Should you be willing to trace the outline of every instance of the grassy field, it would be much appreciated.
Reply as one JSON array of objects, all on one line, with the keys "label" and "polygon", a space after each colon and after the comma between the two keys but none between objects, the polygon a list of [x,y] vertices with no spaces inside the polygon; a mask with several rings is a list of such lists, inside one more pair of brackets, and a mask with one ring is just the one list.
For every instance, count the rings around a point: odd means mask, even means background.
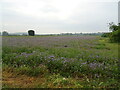
[{"label": "grassy field", "polygon": [[114,43],[109,43],[109,42],[107,38],[102,38],[99,36],[8,36],[2,38],[3,42],[2,51],[2,58],[3,62],[2,66],[3,72],[2,76],[3,80],[3,88],[118,88],[120,87],[119,83],[118,58],[118,44]]}]

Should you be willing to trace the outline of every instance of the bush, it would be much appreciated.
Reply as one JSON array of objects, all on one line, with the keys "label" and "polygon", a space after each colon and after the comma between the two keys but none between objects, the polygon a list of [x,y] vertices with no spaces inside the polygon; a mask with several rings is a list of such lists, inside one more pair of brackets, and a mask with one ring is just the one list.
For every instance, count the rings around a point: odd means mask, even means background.
[{"label": "bush", "polygon": [[119,25],[115,25],[112,21],[110,24],[109,22],[109,29],[113,32],[109,33],[105,33],[100,37],[109,37],[110,41],[110,42],[119,43],[120,41],[120,37],[119,39],[120,33],[120,26]]},{"label": "bush", "polygon": [[111,33],[104,33],[100,36],[103,37],[109,37]]},{"label": "bush", "polygon": [[120,43],[120,36],[119,38],[120,34],[120,28],[119,30],[112,32],[110,36],[110,40],[111,42],[115,42]]}]

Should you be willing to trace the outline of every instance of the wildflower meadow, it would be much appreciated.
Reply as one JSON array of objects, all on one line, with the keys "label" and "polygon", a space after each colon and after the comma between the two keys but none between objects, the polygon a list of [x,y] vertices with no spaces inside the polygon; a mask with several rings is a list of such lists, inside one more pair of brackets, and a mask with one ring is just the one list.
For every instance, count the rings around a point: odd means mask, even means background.
[{"label": "wildflower meadow", "polygon": [[119,70],[118,66],[119,62],[118,53],[118,49],[119,45],[116,43],[110,43],[107,38],[102,37],[98,36],[80,36],[74,35],[76,36],[3,36],[2,39],[2,66],[3,72],[2,76],[3,82],[2,81],[3,87],[4,88],[118,88],[120,87],[119,82]]}]

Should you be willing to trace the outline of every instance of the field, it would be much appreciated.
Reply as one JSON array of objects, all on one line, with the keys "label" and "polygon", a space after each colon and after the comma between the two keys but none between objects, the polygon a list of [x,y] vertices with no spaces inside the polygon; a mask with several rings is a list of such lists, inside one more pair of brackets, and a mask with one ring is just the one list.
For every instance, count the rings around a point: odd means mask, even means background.
[{"label": "field", "polygon": [[2,76],[3,80],[3,88],[118,88],[120,87],[119,82],[118,58],[118,44],[114,43],[110,43],[107,38],[103,38],[99,36],[5,36],[3,37],[2,38],[2,59],[3,61],[2,66],[3,72]]}]

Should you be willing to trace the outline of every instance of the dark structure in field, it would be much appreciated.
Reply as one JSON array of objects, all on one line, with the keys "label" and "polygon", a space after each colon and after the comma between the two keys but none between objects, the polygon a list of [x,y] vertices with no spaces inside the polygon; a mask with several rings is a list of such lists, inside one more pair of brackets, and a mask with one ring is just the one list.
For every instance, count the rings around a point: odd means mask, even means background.
[{"label": "dark structure in field", "polygon": [[28,33],[29,36],[34,36],[35,35],[35,31],[33,30],[29,30]]}]

